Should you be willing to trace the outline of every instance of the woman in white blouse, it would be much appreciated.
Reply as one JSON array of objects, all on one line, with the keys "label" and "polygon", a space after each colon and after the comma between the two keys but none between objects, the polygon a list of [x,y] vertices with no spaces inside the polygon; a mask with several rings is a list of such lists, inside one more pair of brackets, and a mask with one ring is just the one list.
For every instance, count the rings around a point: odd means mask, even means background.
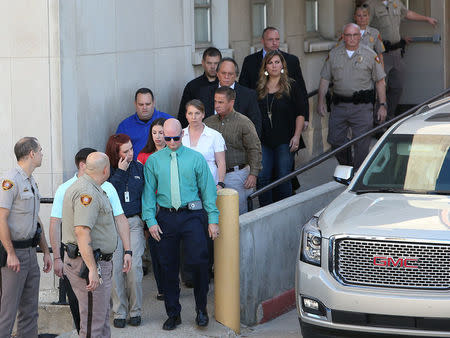
[{"label": "woman in white blouse", "polygon": [[195,99],[190,101],[186,105],[186,117],[189,124],[184,130],[184,135],[182,139],[183,145],[199,152],[203,155],[207,162],[217,185],[218,190],[225,187],[224,180],[226,172],[225,153],[225,142],[221,134],[215,130],[208,127],[202,122],[205,116],[204,104],[199,100]]}]

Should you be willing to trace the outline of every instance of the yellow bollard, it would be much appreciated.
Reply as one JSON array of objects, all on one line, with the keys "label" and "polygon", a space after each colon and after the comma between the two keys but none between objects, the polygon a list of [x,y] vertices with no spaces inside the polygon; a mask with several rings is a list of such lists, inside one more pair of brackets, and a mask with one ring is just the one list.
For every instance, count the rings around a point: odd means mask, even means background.
[{"label": "yellow bollard", "polygon": [[222,189],[218,191],[217,206],[220,212],[219,221],[220,235],[214,242],[214,286],[215,308],[215,320],[232,329],[238,334],[240,333],[240,284],[239,251],[240,246],[239,239],[239,200],[237,191],[233,189]]}]

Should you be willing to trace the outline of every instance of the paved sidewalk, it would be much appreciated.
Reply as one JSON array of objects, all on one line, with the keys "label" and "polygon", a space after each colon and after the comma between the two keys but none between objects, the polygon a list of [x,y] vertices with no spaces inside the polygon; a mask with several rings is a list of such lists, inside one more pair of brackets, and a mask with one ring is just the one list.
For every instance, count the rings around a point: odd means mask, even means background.
[{"label": "paved sidewalk", "polygon": [[[214,286],[213,281],[210,285],[210,290],[208,294],[208,311],[210,319],[208,327],[204,329],[198,328],[195,324],[195,306],[193,294],[193,290],[181,286],[180,302],[182,306],[181,316],[182,324],[172,331],[166,331],[162,330],[163,323],[167,318],[164,306],[164,302],[156,300],[156,292],[157,294],[156,284],[151,272],[144,277],[143,284],[143,293],[144,297],[143,304],[142,324],[138,327],[127,326],[122,329],[115,328],[112,324],[113,318],[111,315],[111,329],[112,337],[131,337],[135,338],[144,337],[236,337],[233,331],[215,321],[214,316]],[[66,338],[78,337],[75,330],[59,336]]]}]

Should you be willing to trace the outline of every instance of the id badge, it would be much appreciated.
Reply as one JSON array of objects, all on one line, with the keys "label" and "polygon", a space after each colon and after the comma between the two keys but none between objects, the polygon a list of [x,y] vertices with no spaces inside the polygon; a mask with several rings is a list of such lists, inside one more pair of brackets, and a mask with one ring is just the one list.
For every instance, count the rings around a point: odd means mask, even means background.
[{"label": "id badge", "polygon": [[125,191],[124,194],[124,198],[125,202],[130,202],[130,200],[129,191]]}]

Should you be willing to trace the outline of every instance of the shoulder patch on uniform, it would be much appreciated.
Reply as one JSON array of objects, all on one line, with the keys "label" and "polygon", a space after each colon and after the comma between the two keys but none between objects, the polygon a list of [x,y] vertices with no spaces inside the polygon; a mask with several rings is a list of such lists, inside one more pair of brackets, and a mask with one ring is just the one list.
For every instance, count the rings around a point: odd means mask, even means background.
[{"label": "shoulder patch on uniform", "polygon": [[381,61],[379,57],[378,56],[377,54],[375,57],[375,61],[379,64],[381,64]]},{"label": "shoulder patch on uniform", "polygon": [[378,34],[378,38],[382,43],[382,39],[380,34]]},{"label": "shoulder patch on uniform", "polygon": [[10,190],[14,185],[15,184],[11,181],[7,179],[4,179],[2,183],[2,189],[5,191]]},{"label": "shoulder patch on uniform", "polygon": [[92,197],[91,196],[87,194],[82,194],[84,195],[81,195],[80,199],[81,203],[85,206],[87,206],[91,203],[92,199]]}]

